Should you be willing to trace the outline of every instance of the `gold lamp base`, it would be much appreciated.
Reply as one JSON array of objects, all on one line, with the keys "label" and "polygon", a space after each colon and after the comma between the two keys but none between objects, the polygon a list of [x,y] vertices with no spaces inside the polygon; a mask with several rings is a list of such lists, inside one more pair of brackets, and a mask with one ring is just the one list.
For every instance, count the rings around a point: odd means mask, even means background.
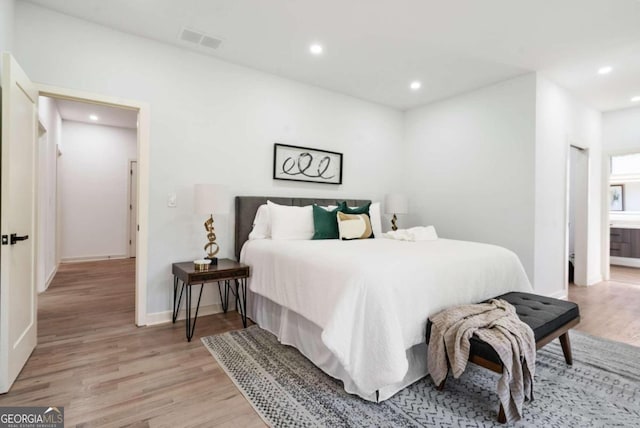
[{"label": "gold lamp base", "polygon": [[395,213],[394,213],[391,220],[392,228],[393,231],[397,231],[398,227],[397,226],[397,217]]},{"label": "gold lamp base", "polygon": [[208,243],[204,246],[204,250],[207,251],[207,255],[206,259],[211,260],[211,265],[217,265],[218,259],[216,255],[219,251],[219,246],[216,242],[216,236],[213,224],[214,224],[213,218],[211,214],[210,218],[205,221],[204,226],[207,233]]}]

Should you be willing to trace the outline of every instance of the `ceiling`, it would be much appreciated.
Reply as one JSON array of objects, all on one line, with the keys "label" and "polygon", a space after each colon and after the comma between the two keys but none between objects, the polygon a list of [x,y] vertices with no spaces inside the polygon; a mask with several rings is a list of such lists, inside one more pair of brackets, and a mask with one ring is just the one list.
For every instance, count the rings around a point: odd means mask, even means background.
[{"label": "ceiling", "polygon": [[[404,110],[532,71],[540,71],[590,105],[603,111],[640,105],[629,100],[640,94],[640,0],[325,0],[321,1],[281,0],[262,1],[250,0],[31,0],[36,4],[106,26],[342,93]],[[184,27],[224,41],[217,49],[210,49],[179,39]],[[310,43],[321,43],[325,49],[321,56],[309,54]],[[607,64],[614,70],[606,76],[598,75],[596,71]],[[422,81],[422,88],[412,92],[408,86],[412,80]]]},{"label": "ceiling", "polygon": [[[126,128],[137,128],[137,111],[103,105],[67,100],[55,99],[61,119],[92,124],[112,126]],[[91,120],[90,115],[95,115],[98,120]]]}]

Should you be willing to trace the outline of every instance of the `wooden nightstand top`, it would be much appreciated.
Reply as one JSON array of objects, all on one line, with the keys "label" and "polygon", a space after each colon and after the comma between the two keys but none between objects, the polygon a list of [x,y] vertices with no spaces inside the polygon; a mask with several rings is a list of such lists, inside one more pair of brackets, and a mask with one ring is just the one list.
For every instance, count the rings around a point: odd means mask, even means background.
[{"label": "wooden nightstand top", "polygon": [[195,269],[193,261],[176,263],[172,263],[172,274],[188,285],[209,282],[245,278],[250,277],[250,271],[249,266],[229,259],[218,259],[218,265],[209,265],[208,270],[200,271]]}]

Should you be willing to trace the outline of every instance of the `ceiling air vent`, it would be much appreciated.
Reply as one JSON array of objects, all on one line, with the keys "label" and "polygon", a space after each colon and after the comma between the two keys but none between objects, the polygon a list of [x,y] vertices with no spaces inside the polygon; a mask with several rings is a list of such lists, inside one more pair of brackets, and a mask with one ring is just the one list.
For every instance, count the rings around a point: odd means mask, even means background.
[{"label": "ceiling air vent", "polygon": [[216,49],[221,45],[222,41],[222,40],[213,37],[207,36],[205,35],[200,42],[201,45],[209,48]]},{"label": "ceiling air vent", "polygon": [[193,43],[200,43],[200,42],[204,35],[201,33],[191,30],[187,29],[183,29],[182,34],[181,32],[180,38],[181,40]]},{"label": "ceiling air vent", "polygon": [[179,36],[180,40],[195,44],[211,49],[218,49],[222,43],[222,40],[205,34],[201,32],[190,29],[184,28]]}]

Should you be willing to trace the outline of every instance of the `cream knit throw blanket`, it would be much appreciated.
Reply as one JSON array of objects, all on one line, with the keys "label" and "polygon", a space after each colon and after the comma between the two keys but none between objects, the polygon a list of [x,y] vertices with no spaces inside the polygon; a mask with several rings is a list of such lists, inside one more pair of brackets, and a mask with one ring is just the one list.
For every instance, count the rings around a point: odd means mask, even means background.
[{"label": "cream knit throw blanket", "polygon": [[504,409],[506,418],[510,422],[521,418],[524,399],[533,399],[533,380],[535,372],[536,344],[534,334],[530,327],[519,319],[513,306],[504,300],[493,299],[486,303],[458,306],[443,311],[430,318],[432,326],[428,351],[428,370],[436,385],[440,385],[448,375],[448,360],[455,378],[459,377],[465,370],[469,356],[471,336],[475,334],[477,338],[487,343],[497,352],[503,364],[503,373],[498,383],[497,392]]}]

